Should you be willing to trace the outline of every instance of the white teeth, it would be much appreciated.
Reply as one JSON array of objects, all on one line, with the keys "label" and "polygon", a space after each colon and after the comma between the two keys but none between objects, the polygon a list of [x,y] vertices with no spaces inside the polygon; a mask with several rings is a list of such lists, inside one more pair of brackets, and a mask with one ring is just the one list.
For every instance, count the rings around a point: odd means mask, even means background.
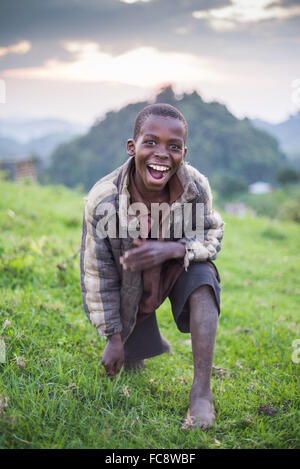
[{"label": "white teeth", "polygon": [[167,171],[171,168],[165,166],[161,166],[150,164],[147,166],[151,167],[151,168],[162,172]]}]

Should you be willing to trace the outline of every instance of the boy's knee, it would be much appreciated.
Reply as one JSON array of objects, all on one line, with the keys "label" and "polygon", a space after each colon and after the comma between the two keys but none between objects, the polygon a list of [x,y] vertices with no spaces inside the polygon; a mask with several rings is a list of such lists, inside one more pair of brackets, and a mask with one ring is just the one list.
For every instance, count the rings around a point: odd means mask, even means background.
[{"label": "boy's knee", "polygon": [[217,307],[215,295],[213,288],[209,285],[202,285],[193,291],[189,297],[189,302],[191,307],[193,308],[197,307],[201,308],[210,309],[210,310],[215,309],[217,310]]},{"label": "boy's knee", "polygon": [[212,297],[214,296],[214,292],[212,287],[209,285],[202,285],[196,289],[190,294],[189,299],[190,301],[194,301],[194,300],[198,301],[200,299]]}]

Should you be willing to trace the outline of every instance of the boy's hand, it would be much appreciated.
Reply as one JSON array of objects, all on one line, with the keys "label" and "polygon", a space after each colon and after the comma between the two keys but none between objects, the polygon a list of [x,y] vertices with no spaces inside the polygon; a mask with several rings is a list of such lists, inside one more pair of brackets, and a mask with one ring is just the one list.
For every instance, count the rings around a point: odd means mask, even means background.
[{"label": "boy's hand", "polygon": [[184,257],[185,249],[181,244],[175,242],[155,241],[134,239],[133,242],[136,247],[125,252],[124,256],[120,257],[120,262],[123,266],[124,270],[137,271],[142,271],[163,263],[164,262],[169,259]]},{"label": "boy's hand", "polygon": [[116,334],[108,337],[106,346],[103,352],[102,357],[101,363],[102,363],[106,371],[109,375],[113,376],[118,374],[124,362],[125,357],[124,354],[124,349],[120,334]]}]

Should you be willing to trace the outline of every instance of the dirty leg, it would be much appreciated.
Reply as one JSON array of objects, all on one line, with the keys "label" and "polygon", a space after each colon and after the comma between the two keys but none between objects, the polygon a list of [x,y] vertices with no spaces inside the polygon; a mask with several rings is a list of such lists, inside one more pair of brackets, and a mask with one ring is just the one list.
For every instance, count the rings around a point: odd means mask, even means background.
[{"label": "dirty leg", "polygon": [[211,390],[210,383],[218,318],[218,311],[214,296],[212,289],[209,285],[203,285],[193,292],[189,297],[190,313],[190,326],[194,367],[194,378],[192,387],[190,393],[190,408],[189,425],[193,428],[200,427],[204,430],[208,429],[213,423],[215,419],[215,415]]}]

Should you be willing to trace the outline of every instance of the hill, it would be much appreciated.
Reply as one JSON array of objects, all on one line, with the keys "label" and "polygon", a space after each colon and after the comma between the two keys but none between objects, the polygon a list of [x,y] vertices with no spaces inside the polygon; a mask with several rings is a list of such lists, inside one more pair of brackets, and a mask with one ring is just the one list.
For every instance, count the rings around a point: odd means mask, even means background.
[{"label": "hill", "polygon": [[87,128],[83,125],[60,119],[49,118],[45,119],[31,118],[6,118],[4,119],[0,119],[0,136],[3,137],[11,138],[21,143],[27,143],[33,140],[49,135],[66,133],[77,134],[83,133]]},{"label": "hill", "polygon": [[288,119],[278,124],[274,124],[258,119],[251,120],[256,127],[265,130],[274,136],[279,142],[283,150],[288,154],[292,155],[298,153],[300,156],[300,110],[298,113],[292,116]]},{"label": "hill", "polygon": [[24,156],[24,145],[16,140],[10,137],[5,137],[0,135],[0,160],[3,159],[10,159],[15,157],[19,157],[20,155]]},{"label": "hill", "polygon": [[171,342],[174,352],[147,360],[145,369],[136,373],[122,373],[115,379],[107,379],[100,362],[105,343],[86,319],[81,300],[78,249],[80,245],[83,195],[61,186],[46,186],[19,184],[1,181],[0,214],[1,235],[0,240],[0,347],[2,352],[0,360],[0,448],[57,448],[93,448],[97,449],[148,448],[196,449],[215,448],[299,448],[299,365],[291,357],[298,358],[292,345],[300,333],[294,316],[300,307],[300,294],[298,276],[300,257],[299,225],[291,223],[275,223],[263,218],[238,218],[225,216],[226,227],[222,250],[216,262],[222,278],[221,313],[218,330],[212,382],[217,418],[216,424],[208,432],[180,430],[180,426],[187,410],[193,370],[190,337],[176,330],[168,299],[158,310],[158,319],[162,333]]},{"label": "hill", "polygon": [[[178,100],[170,87],[164,89],[156,98],[156,102],[164,102],[174,105],[183,113],[187,120],[189,128],[187,160],[212,180],[213,184],[225,177],[230,178],[233,185],[237,180],[239,187],[245,187],[249,184],[258,180],[274,182],[278,171],[286,164],[285,155],[280,151],[276,139],[264,131],[255,128],[247,118],[240,120],[231,114],[225,106],[215,102],[207,103],[195,92],[191,94],[185,94]],[[86,135],[58,147],[51,157],[51,161],[47,177],[49,182],[62,183],[71,187],[82,184],[87,191],[99,178],[110,172],[125,161],[127,157],[126,150],[126,140],[131,137],[135,118],[138,112],[149,103],[145,102],[127,105],[119,111],[107,113],[103,120],[95,123]]]},{"label": "hill", "polygon": [[47,167],[50,156],[57,146],[62,143],[70,140],[76,136],[86,132],[85,126],[62,120],[56,119],[11,119],[0,119],[0,159],[19,159],[34,153],[40,161],[43,167]]}]

